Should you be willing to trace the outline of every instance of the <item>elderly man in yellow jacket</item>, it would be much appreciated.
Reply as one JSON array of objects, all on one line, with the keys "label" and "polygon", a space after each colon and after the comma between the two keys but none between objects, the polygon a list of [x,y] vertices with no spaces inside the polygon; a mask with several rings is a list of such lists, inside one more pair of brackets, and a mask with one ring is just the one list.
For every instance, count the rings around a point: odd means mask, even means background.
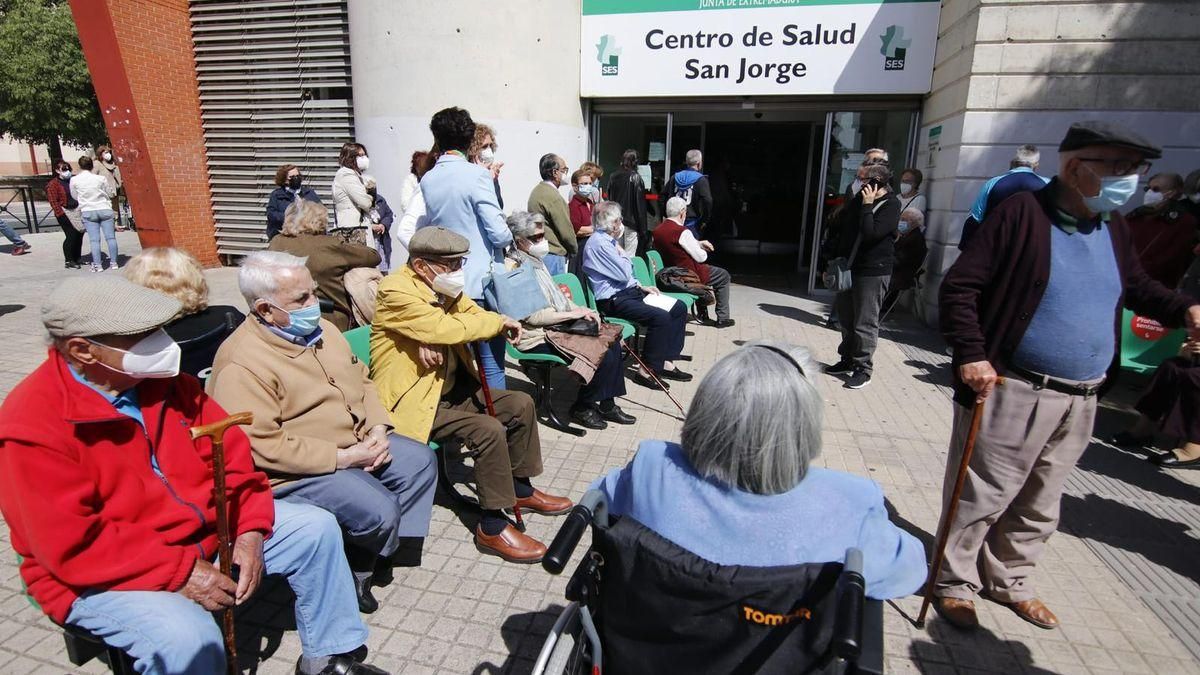
[{"label": "elderly man in yellow jacket", "polygon": [[569,499],[547,495],[531,485],[530,478],[543,472],[534,402],[526,393],[491,389],[496,418],[488,416],[478,374],[468,345],[506,332],[512,341],[519,338],[522,326],[511,318],[483,310],[463,294],[463,261],[470,247],[467,239],[440,226],[422,227],[410,240],[408,266],[389,275],[380,285],[371,336],[371,374],[397,433],[422,441],[459,441],[473,450],[475,472],[483,514],[474,536],[479,550],[517,563],[536,563],[545,555],[546,546],[511,526],[502,511],[512,507],[548,515],[564,514],[573,506]]}]

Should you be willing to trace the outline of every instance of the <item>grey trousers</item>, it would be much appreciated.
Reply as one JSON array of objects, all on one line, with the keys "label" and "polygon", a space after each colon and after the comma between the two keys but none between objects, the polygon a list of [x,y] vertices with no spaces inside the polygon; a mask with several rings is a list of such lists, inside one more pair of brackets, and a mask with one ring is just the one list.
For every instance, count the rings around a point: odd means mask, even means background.
[{"label": "grey trousers", "polygon": [[713,265],[709,265],[709,283],[713,288],[714,293],[716,300],[716,318],[719,320],[726,320],[730,319],[729,298],[731,279],[729,272],[722,268]]},{"label": "grey trousers", "polygon": [[[949,532],[945,561],[936,582],[936,596],[969,599],[981,591],[1002,602],[1018,602],[1036,597],[1027,580],[1059,522],[1061,492],[1065,481],[1089,443],[1097,404],[1096,397],[1074,396],[1035,387],[1027,381],[1009,375],[987,400],[958,510]],[[951,496],[973,411],[954,404],[953,427],[943,489],[943,519]]]},{"label": "grey trousers", "polygon": [[835,298],[835,307],[843,338],[837,350],[842,361],[853,363],[857,368],[869,375],[873,372],[873,356],[878,340],[880,309],[890,278],[886,276],[863,276],[855,275],[850,290],[838,293]]},{"label": "grey trousers", "polygon": [[275,488],[276,498],[291,502],[309,504],[320,507],[332,513],[343,531],[345,543],[383,557],[391,556],[397,550],[400,537],[423,537],[428,534],[437,475],[437,465],[433,450],[426,445],[400,435],[389,435],[392,462],[371,473],[358,469],[341,469],[329,474],[306,478]]}]

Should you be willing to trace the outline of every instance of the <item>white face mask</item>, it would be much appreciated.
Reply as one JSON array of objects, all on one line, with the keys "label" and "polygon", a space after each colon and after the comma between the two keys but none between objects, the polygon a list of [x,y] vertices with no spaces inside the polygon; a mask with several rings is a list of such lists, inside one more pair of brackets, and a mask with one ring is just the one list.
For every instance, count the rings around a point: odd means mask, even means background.
[{"label": "white face mask", "polygon": [[495,158],[494,151],[490,148],[483,148],[479,153],[478,158],[481,163],[486,166],[490,166],[494,162]]},{"label": "white face mask", "polygon": [[111,162],[112,160],[112,154],[108,152],[104,152],[102,156],[103,161],[107,162]]},{"label": "white face mask", "polygon": [[902,193],[910,193],[915,189],[911,183],[901,183],[900,187]]},{"label": "white face mask", "polygon": [[369,161],[369,157],[365,156],[358,156],[356,159],[356,163],[357,167],[360,172],[364,172],[368,170],[370,162]]},{"label": "white face mask", "polygon": [[91,343],[123,354],[122,367],[117,369],[100,362],[104,367],[138,379],[158,379],[178,376],[180,370],[181,350],[179,346],[161,327],[126,350],[89,340]]},{"label": "white face mask", "polygon": [[851,185],[851,193],[856,194],[862,189],[863,185],[863,181],[856,178]]},{"label": "white face mask", "polygon": [[549,252],[549,243],[545,238],[540,241],[529,246],[528,253],[538,258],[544,258]]},{"label": "white face mask", "polygon": [[1164,197],[1162,193],[1155,190],[1148,190],[1144,193],[1143,204],[1149,206],[1156,204],[1162,201]]},{"label": "white face mask", "polygon": [[461,268],[453,272],[437,274],[433,280],[432,287],[436,292],[451,299],[456,298],[462,293],[465,285],[465,271]]}]

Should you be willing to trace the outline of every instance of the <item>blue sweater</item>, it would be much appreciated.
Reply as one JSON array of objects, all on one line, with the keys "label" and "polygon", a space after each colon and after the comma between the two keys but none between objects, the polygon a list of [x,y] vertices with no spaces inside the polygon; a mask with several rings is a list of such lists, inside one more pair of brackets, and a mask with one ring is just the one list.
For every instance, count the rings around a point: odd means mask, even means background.
[{"label": "blue sweater", "polygon": [[677,545],[713,563],[722,565],[773,566],[843,561],[847,547],[862,549],[868,597],[879,599],[901,597],[917,591],[927,577],[926,553],[917,539],[889,522],[880,487],[871,480],[812,466],[803,480],[789,492],[777,495],[756,495],[698,476],[677,444],[658,441],[643,441],[630,465],[614,470],[591,485],[607,494],[612,515],[628,515]]},{"label": "blue sweater", "polygon": [[1119,305],[1123,289],[1111,238],[1104,224],[1098,223],[1079,223],[1079,229],[1072,233],[1057,226],[1051,227],[1050,272],[1044,295],[1012,357],[1012,363],[1021,368],[1061,379],[1081,381],[1094,380],[1105,374],[1114,357],[1116,346],[1113,316],[1121,311]]}]

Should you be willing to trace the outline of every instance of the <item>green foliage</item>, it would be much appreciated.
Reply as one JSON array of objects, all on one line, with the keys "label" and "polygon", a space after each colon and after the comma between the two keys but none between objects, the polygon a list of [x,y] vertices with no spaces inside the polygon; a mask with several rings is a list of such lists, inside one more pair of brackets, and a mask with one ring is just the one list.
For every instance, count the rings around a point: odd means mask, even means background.
[{"label": "green foliage", "polygon": [[56,137],[75,145],[90,147],[106,142],[107,134],[69,5],[65,0],[0,0],[0,65],[0,133],[6,133],[21,141],[53,144]]}]

